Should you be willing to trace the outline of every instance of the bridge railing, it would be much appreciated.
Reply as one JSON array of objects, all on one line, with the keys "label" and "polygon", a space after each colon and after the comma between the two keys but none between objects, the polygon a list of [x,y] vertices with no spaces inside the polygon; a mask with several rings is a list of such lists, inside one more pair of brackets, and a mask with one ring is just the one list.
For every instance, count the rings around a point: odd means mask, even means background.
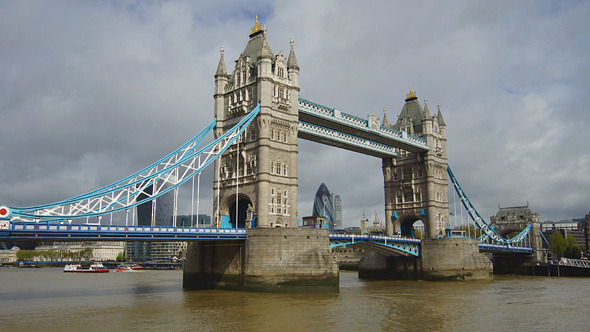
[{"label": "bridge railing", "polygon": [[0,239],[11,241],[32,240],[89,241],[111,240],[122,241],[131,240],[152,241],[209,240],[213,239],[220,240],[237,240],[246,238],[246,229],[198,227],[145,226],[104,225],[90,224],[49,224],[45,223],[41,224],[25,222],[9,222],[5,221],[0,229]]},{"label": "bridge railing", "polygon": [[420,239],[398,236],[400,237],[393,236],[391,237],[379,235],[361,234],[329,234],[330,239],[336,239],[367,240],[390,241],[402,242],[417,243],[421,243]]},{"label": "bridge railing", "polygon": [[359,148],[371,150],[386,155],[393,156],[397,156],[396,148],[369,140],[327,128],[301,121],[299,123],[299,130],[303,132],[311,133],[315,135],[331,139],[335,141],[354,146]]},{"label": "bridge railing", "polygon": [[[345,123],[354,127],[367,131],[373,130],[370,127],[369,121],[340,111],[336,109],[327,107],[301,98],[299,100],[299,105],[300,111],[304,110],[326,119],[339,122]],[[427,149],[426,140],[422,138],[410,135],[405,132],[398,131],[379,125],[377,131],[382,135],[391,137],[400,140],[408,141]]]},{"label": "bridge railing", "polygon": [[565,266],[569,266],[586,268],[590,268],[590,261],[588,260],[575,259],[567,258],[561,258],[561,260],[557,263],[560,265]]}]

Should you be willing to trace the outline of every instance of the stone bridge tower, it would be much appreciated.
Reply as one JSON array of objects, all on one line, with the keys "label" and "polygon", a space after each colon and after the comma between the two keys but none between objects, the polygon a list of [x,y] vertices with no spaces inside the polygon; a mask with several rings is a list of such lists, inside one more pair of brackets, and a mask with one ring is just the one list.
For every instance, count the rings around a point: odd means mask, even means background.
[{"label": "stone bridge tower", "polygon": [[266,28],[261,26],[256,18],[256,23],[251,31],[250,38],[244,50],[235,62],[235,68],[231,74],[227,73],[222,49],[219,63],[215,76],[215,116],[217,120],[215,134],[217,138],[233,126],[260,102],[261,112],[239,140],[239,153],[235,144],[226,151],[223,156],[215,161],[213,208],[213,225],[221,226],[222,224],[236,226],[236,209],[238,227],[250,227],[251,211],[255,213],[256,227],[292,227],[296,226],[297,200],[297,142],[298,120],[299,69],[295,55],[292,39],[290,53],[286,59],[282,51],[274,56],[266,37]]},{"label": "stone bridge tower", "polygon": [[410,90],[406,96],[405,103],[395,125],[389,125],[386,115],[382,124],[406,134],[424,138],[430,148],[428,152],[414,153],[401,150],[396,158],[382,159],[385,194],[386,234],[401,233],[405,235],[410,235],[412,231],[412,225],[420,219],[424,224],[425,236],[429,238],[435,238],[444,235],[444,228],[448,223],[449,214],[448,201],[446,131],[446,125],[439,107],[436,115],[431,115],[425,98],[424,103],[424,109],[420,104],[414,91]]},{"label": "stone bridge tower", "polygon": [[527,206],[505,207],[498,206],[498,211],[496,215],[490,217],[490,224],[495,227],[495,231],[503,237],[512,237],[518,233],[522,232],[531,223],[531,229],[529,232],[529,242],[526,244],[533,248],[533,262],[547,262],[546,252],[543,249],[540,218],[538,214],[532,212],[527,202]]}]

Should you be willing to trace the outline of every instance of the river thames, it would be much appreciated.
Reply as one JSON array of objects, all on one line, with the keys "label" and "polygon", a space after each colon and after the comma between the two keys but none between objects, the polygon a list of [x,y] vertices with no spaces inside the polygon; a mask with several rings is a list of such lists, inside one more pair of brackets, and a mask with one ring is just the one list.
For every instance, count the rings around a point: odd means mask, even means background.
[{"label": "river thames", "polygon": [[273,294],[227,291],[182,291],[182,271],[164,271],[112,272],[105,274],[65,274],[61,268],[28,269],[0,268],[0,325],[3,331],[508,331],[590,331],[590,278],[577,278],[498,276],[490,282],[363,281],[358,279],[356,273],[340,272],[340,294]]}]

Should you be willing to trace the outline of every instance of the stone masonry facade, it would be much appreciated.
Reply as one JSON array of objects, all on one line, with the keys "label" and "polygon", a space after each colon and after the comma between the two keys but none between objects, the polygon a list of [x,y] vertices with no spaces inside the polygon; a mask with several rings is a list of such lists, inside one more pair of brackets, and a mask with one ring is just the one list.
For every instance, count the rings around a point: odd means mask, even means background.
[{"label": "stone masonry facade", "polygon": [[281,50],[276,56],[271,50],[266,37],[266,30],[256,22],[247,45],[235,63],[235,68],[231,74],[227,73],[222,49],[219,63],[215,76],[215,116],[217,120],[215,134],[217,138],[233,126],[259,103],[261,108],[259,115],[239,139],[239,153],[235,144],[226,151],[223,156],[215,161],[213,212],[213,225],[220,226],[222,218],[233,218],[230,214],[236,206],[236,182],[238,182],[238,210],[243,210],[248,206],[248,216],[244,226],[251,227],[249,222],[252,211],[256,219],[256,227],[295,227],[297,211],[297,143],[298,123],[299,69],[291,39],[291,50],[287,59]]},{"label": "stone masonry facade", "polygon": [[426,152],[415,153],[399,150],[398,157],[383,159],[382,164],[385,194],[386,234],[390,236],[396,233],[406,233],[414,222],[420,220],[424,223],[427,238],[436,238],[444,235],[444,228],[448,223],[449,214],[448,205],[446,126],[439,105],[437,115],[431,115],[425,98],[423,109],[418,101],[415,92],[410,90],[406,97],[405,104],[395,124],[390,124],[385,114],[382,125],[404,133],[425,139],[430,149]]}]

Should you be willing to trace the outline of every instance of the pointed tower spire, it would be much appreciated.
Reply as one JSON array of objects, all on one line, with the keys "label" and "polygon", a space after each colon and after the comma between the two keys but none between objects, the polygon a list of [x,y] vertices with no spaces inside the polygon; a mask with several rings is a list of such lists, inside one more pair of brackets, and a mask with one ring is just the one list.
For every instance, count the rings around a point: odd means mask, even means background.
[{"label": "pointed tower spire", "polygon": [[216,73],[215,72],[215,77],[222,76],[227,76],[227,72],[225,63],[224,58],[224,50],[223,46],[221,46],[220,53],[220,58]]},{"label": "pointed tower spire", "polygon": [[266,36],[264,36],[262,44],[262,46],[258,55],[258,58],[272,58],[272,52],[266,38]]},{"label": "pointed tower spire", "polygon": [[430,119],[431,117],[427,103],[427,98],[424,98],[424,113],[423,118],[426,119]]},{"label": "pointed tower spire", "polygon": [[299,68],[295,54],[294,49],[294,40],[292,36],[290,42],[291,47],[290,49],[290,53],[288,57],[287,64],[287,68],[291,68],[299,70]]},{"label": "pointed tower spire", "polygon": [[384,113],[382,125],[385,127],[391,128],[391,126],[388,120],[386,113],[386,109],[384,107],[383,113]]},{"label": "pointed tower spire", "polygon": [[446,124],[443,118],[442,113],[440,108],[441,106],[439,102],[437,105],[438,109],[437,120],[438,118],[439,126],[446,126]]}]

